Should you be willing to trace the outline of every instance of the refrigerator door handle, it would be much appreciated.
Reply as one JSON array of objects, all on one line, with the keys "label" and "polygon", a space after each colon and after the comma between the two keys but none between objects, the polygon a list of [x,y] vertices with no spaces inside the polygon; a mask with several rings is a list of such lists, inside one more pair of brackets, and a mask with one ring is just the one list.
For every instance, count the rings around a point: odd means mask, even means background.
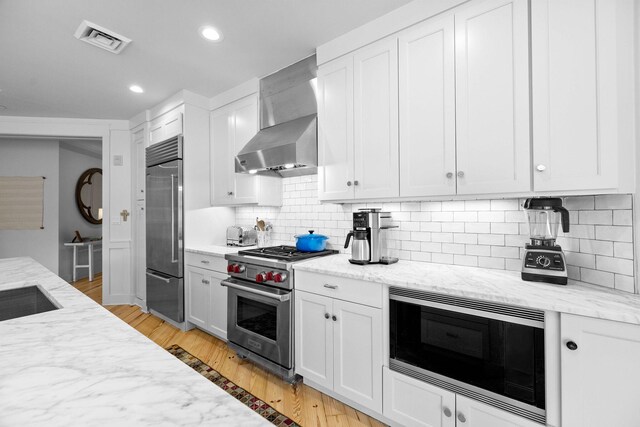
[{"label": "refrigerator door handle", "polygon": [[146,274],[147,275],[152,277],[163,281],[167,283],[170,283],[170,279],[151,273],[147,271]]},{"label": "refrigerator door handle", "polygon": [[178,238],[178,234],[176,228],[176,210],[175,206],[176,204],[175,191],[176,187],[174,184],[174,178],[178,178],[175,174],[171,174],[171,229],[172,234],[171,243],[171,263],[178,263],[179,261],[176,255],[176,245]]}]

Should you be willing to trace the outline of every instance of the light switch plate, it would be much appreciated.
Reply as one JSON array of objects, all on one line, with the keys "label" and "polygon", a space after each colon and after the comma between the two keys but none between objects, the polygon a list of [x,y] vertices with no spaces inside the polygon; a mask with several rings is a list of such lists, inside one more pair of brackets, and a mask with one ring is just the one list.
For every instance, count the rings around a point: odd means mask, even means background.
[{"label": "light switch plate", "polygon": [[123,155],[114,155],[113,158],[113,166],[123,166]]}]

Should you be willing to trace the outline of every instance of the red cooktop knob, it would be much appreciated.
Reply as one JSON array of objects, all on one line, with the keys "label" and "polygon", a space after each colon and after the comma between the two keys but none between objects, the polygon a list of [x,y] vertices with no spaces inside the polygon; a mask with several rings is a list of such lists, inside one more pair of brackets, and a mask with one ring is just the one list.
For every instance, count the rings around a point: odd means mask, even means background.
[{"label": "red cooktop knob", "polygon": [[274,279],[274,275],[272,271],[270,271],[266,273],[266,280],[269,281]]},{"label": "red cooktop knob", "polygon": [[234,272],[234,265],[232,264],[228,264],[227,268],[227,272],[230,273]]},{"label": "red cooktop knob", "polygon": [[285,281],[287,277],[288,276],[284,273],[276,273],[273,280],[277,283],[280,283]]},{"label": "red cooktop knob", "polygon": [[257,283],[261,283],[266,280],[266,275],[263,271],[262,273],[257,274],[255,279]]},{"label": "red cooktop knob", "polygon": [[233,272],[236,273],[241,273],[245,271],[245,267],[243,265],[239,265],[235,264],[234,267]]}]

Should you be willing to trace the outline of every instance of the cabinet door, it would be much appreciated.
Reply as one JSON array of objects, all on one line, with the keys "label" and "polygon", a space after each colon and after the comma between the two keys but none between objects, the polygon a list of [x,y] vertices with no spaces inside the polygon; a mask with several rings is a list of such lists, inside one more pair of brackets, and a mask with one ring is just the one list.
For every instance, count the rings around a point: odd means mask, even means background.
[{"label": "cabinet door", "polygon": [[455,427],[456,423],[455,411],[456,407],[455,394],[445,390],[396,372],[384,367],[384,416],[395,421],[404,426],[427,427]]},{"label": "cabinet door", "polygon": [[144,309],[146,305],[146,222],[145,201],[139,201],[136,203],[135,230],[135,245],[134,243],[135,252],[134,256],[135,260],[135,296]]},{"label": "cabinet door", "polygon": [[142,126],[140,129],[134,132],[132,136],[134,145],[135,165],[134,173],[135,181],[135,200],[145,200],[146,168],[146,155],[145,151],[146,147],[146,141],[145,137],[146,129]]},{"label": "cabinet door", "polygon": [[530,163],[528,25],[527,0],[486,0],[470,3],[455,14],[456,38],[456,97],[458,194],[473,194],[530,191]]},{"label": "cabinet door", "polygon": [[617,164],[618,154],[616,24],[616,12],[622,2],[615,0],[541,0],[532,2],[532,63],[534,187],[535,191],[615,188],[618,183]]},{"label": "cabinet door", "polygon": [[319,67],[318,74],[318,185],[320,200],[336,200],[353,198],[353,159],[354,155],[353,136],[353,58],[350,54]]},{"label": "cabinet door", "polygon": [[199,327],[203,328],[207,328],[207,317],[209,309],[210,289],[210,280],[208,271],[192,267],[188,267],[186,271],[187,273],[187,281],[186,286],[187,290],[186,307],[186,320]]},{"label": "cabinet door", "polygon": [[211,192],[211,201],[212,205],[223,205],[231,203],[232,195],[232,185],[229,180],[232,178],[231,171],[233,159],[230,148],[230,130],[232,126],[233,117],[228,108],[223,107],[212,112],[210,116],[211,138],[211,175],[212,179]]},{"label": "cabinet door", "polygon": [[399,77],[400,193],[402,197],[414,196],[447,195],[456,193],[455,146],[455,88],[454,47],[454,14],[446,14],[439,18],[434,18],[415,26],[404,32],[399,36]]},{"label": "cabinet door", "polygon": [[295,291],[295,367],[296,373],[318,384],[328,388],[333,388],[333,323],[331,319],[332,305],[332,299],[300,291]]},{"label": "cabinet door", "polygon": [[[640,419],[640,406],[637,401],[640,394],[640,366],[637,359],[640,352],[640,326],[571,315],[561,314],[561,377],[562,427],[630,426],[637,425]],[[571,341],[577,345],[576,350],[570,350],[566,344]]]},{"label": "cabinet door", "polygon": [[[456,416],[459,426],[472,427],[541,427],[539,423],[512,414],[463,396],[456,395]],[[601,424],[604,425],[615,425],[613,424]]]},{"label": "cabinet door", "polygon": [[397,197],[399,193],[398,134],[398,57],[397,40],[395,36],[382,40],[357,51],[354,56],[354,174],[355,198]]},{"label": "cabinet door", "polygon": [[334,391],[339,394],[365,406],[377,412],[382,412],[382,314],[380,309],[339,300],[334,300],[333,304],[332,319],[334,330],[333,338],[334,346]]},{"label": "cabinet door", "polygon": [[258,131],[258,104],[257,95],[253,95],[233,103],[232,109],[233,123],[230,131],[232,140],[230,173],[229,182],[233,183],[233,190],[234,204],[256,203],[256,197],[257,177],[249,174],[239,174],[235,173],[235,157]]},{"label": "cabinet door", "polygon": [[225,274],[216,272],[210,272],[210,299],[207,330],[219,337],[226,340],[227,338],[227,308],[228,304],[227,295],[227,288],[221,285],[221,281],[229,277]]},{"label": "cabinet door", "polygon": [[160,142],[177,135],[181,134],[183,131],[183,122],[182,107],[177,107],[177,108],[166,113],[165,113],[151,121],[149,130],[150,140],[150,145]]}]

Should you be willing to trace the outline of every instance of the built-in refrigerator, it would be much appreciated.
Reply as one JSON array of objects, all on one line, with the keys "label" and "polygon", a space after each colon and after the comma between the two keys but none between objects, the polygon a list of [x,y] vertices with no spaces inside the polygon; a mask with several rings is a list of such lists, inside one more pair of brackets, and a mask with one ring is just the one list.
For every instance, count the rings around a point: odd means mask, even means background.
[{"label": "built-in refrigerator", "polygon": [[146,280],[147,304],[150,311],[180,327],[184,320],[183,202],[183,176],[182,153],[183,143],[182,134],[146,148],[146,190],[147,194],[146,205]]}]

